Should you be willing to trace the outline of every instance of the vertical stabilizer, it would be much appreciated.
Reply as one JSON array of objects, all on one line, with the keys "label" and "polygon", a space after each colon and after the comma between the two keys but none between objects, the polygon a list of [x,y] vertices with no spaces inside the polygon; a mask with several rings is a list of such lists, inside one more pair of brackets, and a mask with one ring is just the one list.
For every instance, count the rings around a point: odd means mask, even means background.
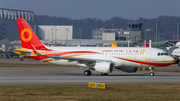
[{"label": "vertical stabilizer", "polygon": [[19,33],[21,41],[22,48],[32,49],[32,45],[38,50],[47,50],[47,49],[42,43],[34,32],[26,21],[25,19],[21,18],[17,18],[17,23],[19,31]]}]

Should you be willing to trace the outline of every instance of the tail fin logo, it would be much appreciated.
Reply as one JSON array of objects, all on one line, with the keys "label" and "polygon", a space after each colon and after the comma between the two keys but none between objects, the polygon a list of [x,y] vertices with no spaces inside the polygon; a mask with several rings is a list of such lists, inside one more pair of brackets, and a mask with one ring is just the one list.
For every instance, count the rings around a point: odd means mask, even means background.
[{"label": "tail fin logo", "polygon": [[[29,42],[32,38],[32,33],[30,29],[26,28],[24,28],[21,32],[21,39],[25,42]],[[29,34],[30,35],[25,35],[29,37],[27,38],[24,37],[25,32],[28,32]]]}]

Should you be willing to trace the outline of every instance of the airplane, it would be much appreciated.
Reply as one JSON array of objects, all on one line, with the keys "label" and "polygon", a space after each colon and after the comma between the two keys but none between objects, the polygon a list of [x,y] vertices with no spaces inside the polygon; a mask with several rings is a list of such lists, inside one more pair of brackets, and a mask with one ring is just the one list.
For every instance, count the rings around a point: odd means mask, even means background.
[{"label": "airplane", "polygon": [[180,66],[179,62],[180,54],[180,48],[177,48],[173,50],[171,54],[175,60],[175,64],[177,64],[177,66]]},{"label": "airplane", "polygon": [[74,66],[87,67],[87,71],[86,69],[83,74],[86,76],[90,76],[92,74],[91,70],[95,70],[97,72],[101,73],[101,75],[108,75],[108,73],[112,73],[114,69],[118,69],[125,72],[132,73],[136,72],[138,71],[138,67],[149,67],[150,69],[150,76],[154,76],[154,74],[152,70],[152,67],[161,67],[168,66],[174,64],[175,60],[170,56],[163,50],[155,48],[139,47],[52,47],[46,46],[42,43],[34,32],[28,24],[25,19],[21,18],[17,18],[17,22],[22,48],[14,49],[14,53],[22,55],[26,57],[30,58],[44,62],[47,62],[52,64],[56,64],[64,66]]}]

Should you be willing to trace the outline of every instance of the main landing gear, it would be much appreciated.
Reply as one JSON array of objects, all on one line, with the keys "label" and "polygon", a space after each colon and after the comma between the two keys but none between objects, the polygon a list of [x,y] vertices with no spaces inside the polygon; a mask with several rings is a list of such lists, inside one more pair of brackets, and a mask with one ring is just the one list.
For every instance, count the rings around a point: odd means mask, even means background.
[{"label": "main landing gear", "polygon": [[84,73],[85,76],[89,76],[93,73],[89,70],[85,70]]},{"label": "main landing gear", "polygon": [[152,72],[150,72],[150,76],[154,76],[154,73]]},{"label": "main landing gear", "polygon": [[153,68],[151,67],[149,67],[150,72],[150,76],[153,77],[154,75]]},{"label": "main landing gear", "polygon": [[84,71],[84,75],[87,76],[89,76],[93,73],[89,70],[89,66],[87,66],[87,70]]}]

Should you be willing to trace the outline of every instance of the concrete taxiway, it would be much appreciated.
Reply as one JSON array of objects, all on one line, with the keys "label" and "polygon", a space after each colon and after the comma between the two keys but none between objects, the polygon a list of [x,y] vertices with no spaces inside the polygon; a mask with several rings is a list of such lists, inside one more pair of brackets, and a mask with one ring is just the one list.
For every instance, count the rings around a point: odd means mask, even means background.
[{"label": "concrete taxiway", "polygon": [[[101,76],[100,73],[96,72],[92,70],[92,75],[90,76],[84,76],[83,73],[86,68],[70,67],[0,67],[0,86],[15,86],[34,85],[71,85],[86,84],[89,82],[94,82],[110,84],[180,84],[180,73],[178,72],[158,72],[154,71],[155,75],[154,77],[150,77],[149,75],[149,71],[139,71],[135,73],[127,73],[117,70],[107,76]],[[180,67],[174,66],[169,66],[171,67],[166,67],[166,69],[173,67],[174,68],[180,68]]]}]

